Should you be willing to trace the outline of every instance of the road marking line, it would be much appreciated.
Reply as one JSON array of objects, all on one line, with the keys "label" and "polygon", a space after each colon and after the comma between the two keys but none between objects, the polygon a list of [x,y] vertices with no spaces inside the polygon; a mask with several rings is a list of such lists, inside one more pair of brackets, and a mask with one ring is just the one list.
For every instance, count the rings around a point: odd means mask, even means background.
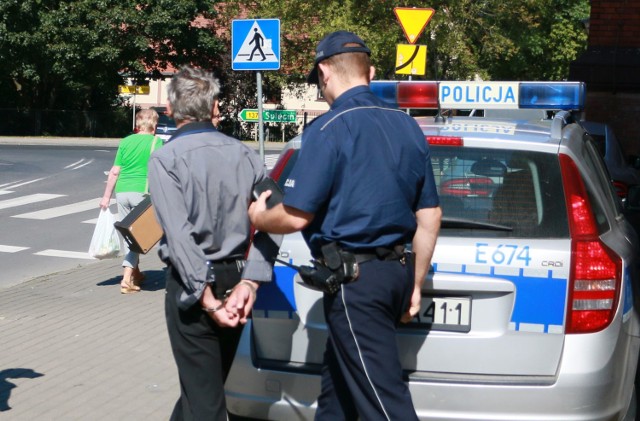
[{"label": "road marking line", "polygon": [[6,190],[0,190],[0,195],[2,195],[14,193],[14,191]]},{"label": "road marking line", "polygon": [[7,246],[9,245],[0,245],[0,252],[7,253],[15,253],[24,250],[29,249],[29,247]]},{"label": "road marking line", "polygon": [[12,217],[17,218],[44,220],[68,215],[94,209],[98,212],[99,208],[100,198],[97,198],[62,206],[50,208],[38,211],[21,214],[12,216]]},{"label": "road marking line", "polygon": [[[81,222],[85,224],[90,224],[97,225],[98,217],[87,220]],[[110,208],[110,211],[115,214],[117,220],[118,219],[119,220],[118,210],[116,209],[114,210]],[[112,198],[110,201],[110,206],[116,204],[116,199]]]},{"label": "road marking line", "polygon": [[89,161],[77,166],[73,168],[72,169],[72,170],[76,170],[81,168],[90,164],[95,160],[93,159],[89,160]]},{"label": "road marking line", "polygon": [[34,255],[53,257],[58,257],[79,259],[96,260],[91,256],[86,252],[80,252],[68,251],[51,249],[47,249],[42,251],[34,253]]},{"label": "road marking line", "polygon": [[23,186],[29,184],[34,183],[45,179],[48,177],[42,177],[40,178],[28,181],[22,182],[19,181],[12,184],[5,185],[4,187],[9,188],[15,188]]},{"label": "road marking line", "polygon": [[64,167],[64,169],[67,169],[72,167],[78,164],[83,162],[84,160],[84,158],[81,159],[75,162]]},{"label": "road marking line", "polygon": [[64,196],[65,195],[51,194],[33,194],[31,195],[23,196],[11,199],[0,201],[0,209],[4,209],[23,205],[28,204],[39,202],[56,198]]},{"label": "road marking line", "polygon": [[0,184],[0,188],[6,188],[8,186],[13,184],[14,183],[18,183],[22,181],[23,180],[19,180],[11,182],[8,183]]}]

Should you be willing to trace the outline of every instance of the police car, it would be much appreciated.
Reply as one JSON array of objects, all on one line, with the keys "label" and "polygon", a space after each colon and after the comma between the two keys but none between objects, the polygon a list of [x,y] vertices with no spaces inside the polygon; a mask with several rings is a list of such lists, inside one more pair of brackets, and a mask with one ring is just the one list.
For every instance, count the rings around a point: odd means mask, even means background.
[{"label": "police car", "polygon": [[[640,326],[634,289],[638,287],[638,241],[635,233],[622,214],[622,202],[617,198],[611,179],[592,139],[574,119],[584,105],[585,86],[581,83],[379,81],[372,84],[372,89],[392,106],[402,108],[533,108],[558,110],[552,120],[529,122],[466,117],[417,117],[429,146],[444,217],[430,272],[424,285],[421,313],[411,322],[398,328],[397,341],[406,378],[418,416],[423,420],[633,420],[636,412],[635,377],[640,345]],[[261,287],[251,321],[247,324],[225,389],[229,412],[244,417],[274,420],[312,420],[320,390],[320,370],[327,335],[320,294],[304,286],[293,269],[280,265],[275,268],[275,282]],[[311,257],[300,234],[286,236],[279,257],[295,264],[306,264]],[[271,173],[282,184],[295,162],[301,139],[290,141]]]}]

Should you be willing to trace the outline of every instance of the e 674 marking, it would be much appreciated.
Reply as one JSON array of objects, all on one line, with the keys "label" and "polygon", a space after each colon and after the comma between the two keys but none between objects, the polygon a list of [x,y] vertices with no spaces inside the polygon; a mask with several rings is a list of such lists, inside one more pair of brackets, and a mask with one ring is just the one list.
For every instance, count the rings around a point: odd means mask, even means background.
[{"label": "e 674 marking", "polygon": [[531,262],[530,251],[530,247],[510,244],[500,244],[496,246],[491,246],[487,243],[476,243],[475,263],[482,264],[508,265],[529,266]]}]

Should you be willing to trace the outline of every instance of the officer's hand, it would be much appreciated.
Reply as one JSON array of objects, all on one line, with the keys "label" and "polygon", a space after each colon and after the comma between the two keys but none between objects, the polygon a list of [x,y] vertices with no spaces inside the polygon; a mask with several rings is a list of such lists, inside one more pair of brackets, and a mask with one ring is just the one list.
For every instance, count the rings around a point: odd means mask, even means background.
[{"label": "officer's hand", "polygon": [[261,213],[267,210],[266,200],[267,200],[273,192],[270,190],[265,190],[258,198],[258,199],[251,203],[248,210],[248,214],[252,224],[257,225],[257,221],[260,213]]},{"label": "officer's hand", "polygon": [[256,294],[257,284],[248,280],[242,280],[239,284],[235,286],[233,290],[225,302],[225,310],[232,320],[236,320],[236,323],[246,324],[248,316],[250,315],[253,305],[256,299]]},{"label": "officer's hand", "polygon": [[418,313],[420,309],[421,299],[421,288],[415,286],[411,298],[410,306],[406,313],[401,317],[401,322],[406,323],[410,322]]}]

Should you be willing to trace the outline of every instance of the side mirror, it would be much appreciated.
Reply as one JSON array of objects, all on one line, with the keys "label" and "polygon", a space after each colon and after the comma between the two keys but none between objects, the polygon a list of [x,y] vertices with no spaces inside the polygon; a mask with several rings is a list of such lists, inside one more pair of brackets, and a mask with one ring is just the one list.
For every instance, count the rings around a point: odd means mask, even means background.
[{"label": "side mirror", "polygon": [[627,197],[625,203],[625,209],[635,211],[640,211],[640,185],[635,185],[630,187],[629,186]]}]

